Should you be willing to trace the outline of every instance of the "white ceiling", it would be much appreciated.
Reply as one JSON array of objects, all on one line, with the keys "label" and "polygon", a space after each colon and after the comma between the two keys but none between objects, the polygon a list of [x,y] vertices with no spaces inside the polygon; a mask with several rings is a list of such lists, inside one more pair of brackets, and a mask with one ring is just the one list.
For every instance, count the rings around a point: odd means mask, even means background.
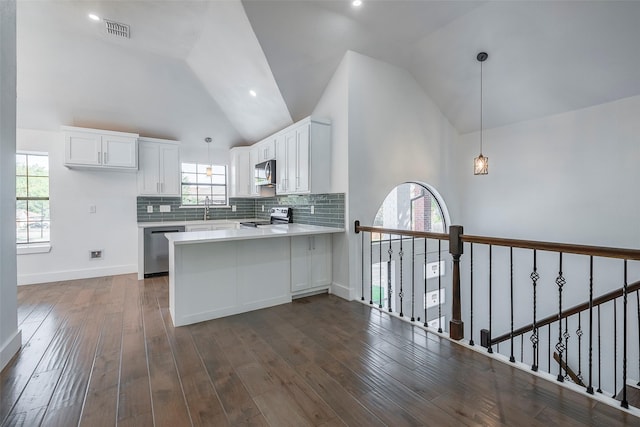
[{"label": "white ceiling", "polygon": [[[134,1],[18,1],[18,127],[56,130],[61,124],[138,132],[146,136],[178,139],[187,144],[202,145],[205,136],[211,136],[218,149],[255,141],[311,113],[344,54],[349,49],[408,69],[461,134],[479,129],[479,65],[474,56],[483,49],[490,54],[484,65],[484,128],[546,116],[640,94],[640,48],[640,1],[446,1],[368,0],[357,10],[347,1],[318,0]],[[105,34],[103,23],[88,20],[88,12],[131,25],[131,39],[117,39]],[[248,96],[252,88],[259,96]]]}]

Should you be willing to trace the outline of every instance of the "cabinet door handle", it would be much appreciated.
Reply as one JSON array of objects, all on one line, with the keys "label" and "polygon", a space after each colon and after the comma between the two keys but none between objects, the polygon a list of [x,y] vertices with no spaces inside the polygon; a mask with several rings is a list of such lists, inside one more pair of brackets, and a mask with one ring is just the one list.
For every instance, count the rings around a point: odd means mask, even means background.
[{"label": "cabinet door handle", "polygon": [[104,163],[106,166],[107,162],[107,152],[105,152],[103,153],[104,159]]},{"label": "cabinet door handle", "polygon": [[164,191],[165,186],[164,188],[164,183],[161,183],[161,192],[164,193],[165,189]]},{"label": "cabinet door handle", "polygon": [[102,154],[99,150],[98,153],[98,164],[102,164]]},{"label": "cabinet door handle", "polygon": [[156,185],[156,192],[158,193],[160,192],[159,187],[159,182],[157,182]]},{"label": "cabinet door handle", "polygon": [[315,236],[310,237],[312,238],[312,249],[315,250]]},{"label": "cabinet door handle", "polygon": [[308,249],[310,252],[312,248],[311,247],[311,238],[313,237],[309,237],[308,240]]}]

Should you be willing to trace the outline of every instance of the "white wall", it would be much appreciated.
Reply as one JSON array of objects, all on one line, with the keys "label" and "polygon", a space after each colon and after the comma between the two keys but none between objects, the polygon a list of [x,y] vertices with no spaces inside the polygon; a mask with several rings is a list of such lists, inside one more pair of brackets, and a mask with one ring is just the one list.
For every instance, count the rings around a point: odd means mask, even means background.
[{"label": "white wall", "polygon": [[[359,297],[361,268],[348,268],[360,265],[360,236],[353,234],[353,222],[359,219],[363,225],[371,224],[380,205],[390,190],[400,183],[408,181],[421,181],[433,185],[447,201],[451,189],[445,175],[449,164],[449,146],[456,135],[455,130],[407,71],[391,65],[354,52],[348,52],[332,82],[328,89],[337,90],[338,82],[344,87],[345,67],[347,75],[347,93],[348,111],[344,112],[344,95],[333,94],[330,103],[326,92],[320,105],[340,117],[340,140],[333,142],[338,155],[338,162],[333,164],[333,177],[341,182],[345,179],[345,167],[348,175],[347,204],[346,218],[348,253],[343,241],[342,256],[339,262],[342,267],[336,267],[340,274],[348,273],[348,279],[340,276],[340,280],[347,280],[350,292],[348,298]],[[343,134],[345,127],[349,130],[347,138]],[[347,144],[347,150],[345,154],[343,143]]]},{"label": "white wall", "polygon": [[485,131],[484,136],[484,153],[490,159],[488,176],[476,176],[472,174],[472,158],[478,154],[479,138],[478,133],[463,135],[455,144],[454,154],[461,206],[459,217],[467,233],[596,245],[640,248],[640,198],[636,197],[640,180],[640,169],[637,165],[640,154],[638,139],[640,132],[640,97],[633,97],[598,106]]},{"label": "white wall", "polygon": [[[137,257],[136,174],[131,172],[96,171],[69,169],[64,166],[64,135],[60,132],[42,131],[19,129],[17,136],[17,150],[49,152],[50,179],[51,253],[18,255],[18,284],[27,284],[137,272]],[[91,260],[88,253],[92,250],[103,250],[103,260]],[[97,213],[89,213],[90,205],[95,205]]]},{"label": "white wall", "polygon": [[15,235],[15,137],[16,111],[16,6],[14,1],[1,1],[0,6],[0,371],[4,368],[8,362],[18,350],[21,344],[21,333],[17,326]]},{"label": "white wall", "polygon": [[[331,192],[345,193],[345,218],[348,218],[349,209],[348,204],[349,197],[348,190],[348,151],[349,141],[348,137],[349,123],[348,118],[349,98],[348,94],[349,86],[349,53],[342,60],[314,110],[312,116],[320,118],[329,118],[331,122]],[[333,249],[333,281],[332,292],[346,299],[350,298],[349,282],[348,239],[347,235],[333,235],[332,241]]]}]

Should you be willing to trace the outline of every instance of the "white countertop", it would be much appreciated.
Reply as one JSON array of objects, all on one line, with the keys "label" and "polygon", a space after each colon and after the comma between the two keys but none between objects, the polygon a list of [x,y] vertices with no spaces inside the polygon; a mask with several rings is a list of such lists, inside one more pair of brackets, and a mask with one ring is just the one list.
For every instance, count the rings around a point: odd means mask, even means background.
[{"label": "white countertop", "polygon": [[155,227],[164,226],[178,226],[201,225],[207,224],[208,225],[221,225],[234,224],[242,222],[260,221],[265,219],[249,218],[245,219],[233,219],[211,220],[181,220],[168,221],[160,222],[138,222],[137,224],[139,228]]},{"label": "white countertop", "polygon": [[205,231],[174,233],[169,233],[165,235],[171,244],[178,245],[243,240],[311,235],[338,233],[345,232],[344,228],[339,228],[299,224],[295,223],[258,228],[247,228],[223,230]]}]

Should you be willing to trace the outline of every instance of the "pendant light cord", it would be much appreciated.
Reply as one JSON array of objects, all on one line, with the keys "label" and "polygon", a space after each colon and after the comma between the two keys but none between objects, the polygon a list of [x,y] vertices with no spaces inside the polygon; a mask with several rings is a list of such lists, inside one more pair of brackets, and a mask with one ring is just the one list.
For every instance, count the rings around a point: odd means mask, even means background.
[{"label": "pendant light cord", "polygon": [[480,61],[481,68],[481,72],[480,97],[480,122],[481,126],[480,133],[480,155],[482,155],[483,141],[483,61]]}]

